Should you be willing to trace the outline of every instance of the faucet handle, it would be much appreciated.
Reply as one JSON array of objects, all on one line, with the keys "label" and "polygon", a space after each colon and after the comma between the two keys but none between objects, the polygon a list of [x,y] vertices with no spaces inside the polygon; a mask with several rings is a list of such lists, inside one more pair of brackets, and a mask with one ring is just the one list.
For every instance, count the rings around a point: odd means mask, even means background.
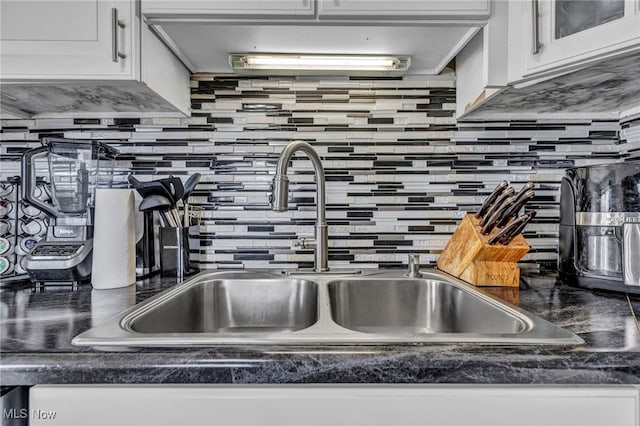
[{"label": "faucet handle", "polygon": [[420,267],[420,254],[409,254],[408,259],[408,271],[405,277],[418,278],[423,276],[419,271]]},{"label": "faucet handle", "polygon": [[316,239],[312,237],[303,237],[294,242],[293,246],[298,248],[305,249],[314,249],[316,246]]}]

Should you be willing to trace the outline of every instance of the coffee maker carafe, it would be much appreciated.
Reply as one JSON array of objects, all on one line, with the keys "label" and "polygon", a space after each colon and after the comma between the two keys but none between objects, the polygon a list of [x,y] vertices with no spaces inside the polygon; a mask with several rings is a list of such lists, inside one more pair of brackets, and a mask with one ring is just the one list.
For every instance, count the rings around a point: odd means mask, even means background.
[{"label": "coffee maker carafe", "polygon": [[[119,151],[101,142],[88,140],[76,140],[56,138],[45,138],[42,146],[25,152],[22,158],[23,198],[26,202],[43,211],[50,219],[45,238],[33,247],[25,258],[25,268],[34,282],[41,284],[73,284],[89,280],[91,272],[93,225],[93,213],[96,187],[112,187],[114,160]],[[52,204],[45,203],[33,196],[36,177],[36,166],[41,163],[45,156],[47,160]]]},{"label": "coffee maker carafe", "polygon": [[580,167],[568,169],[561,185],[559,241],[559,272],[565,280],[584,287],[640,294],[640,163],[636,161],[608,165]]}]

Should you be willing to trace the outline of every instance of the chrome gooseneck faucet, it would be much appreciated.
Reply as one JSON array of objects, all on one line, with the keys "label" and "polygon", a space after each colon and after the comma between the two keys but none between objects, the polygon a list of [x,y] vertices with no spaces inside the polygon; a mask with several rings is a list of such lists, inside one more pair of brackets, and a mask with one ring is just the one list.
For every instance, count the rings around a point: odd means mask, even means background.
[{"label": "chrome gooseneck faucet", "polygon": [[294,153],[300,151],[305,153],[312,163],[316,177],[317,215],[317,219],[315,227],[315,241],[306,238],[300,239],[299,244],[304,248],[315,246],[315,272],[324,272],[329,271],[328,264],[328,226],[326,222],[325,179],[324,170],[320,158],[312,146],[305,142],[301,141],[293,141],[287,145],[280,155],[278,162],[275,176],[273,180],[272,191],[270,199],[272,210],[282,212],[287,211],[288,205],[288,198],[289,180],[287,176],[287,171],[289,162]]}]

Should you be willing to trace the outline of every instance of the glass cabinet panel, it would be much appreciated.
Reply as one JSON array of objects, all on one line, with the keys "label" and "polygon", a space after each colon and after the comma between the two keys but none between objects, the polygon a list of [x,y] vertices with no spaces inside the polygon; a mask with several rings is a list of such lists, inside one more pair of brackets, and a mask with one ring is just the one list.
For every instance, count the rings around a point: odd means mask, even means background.
[{"label": "glass cabinet panel", "polygon": [[555,0],[555,38],[559,39],[570,35],[623,17],[624,13],[625,4],[624,0]]}]

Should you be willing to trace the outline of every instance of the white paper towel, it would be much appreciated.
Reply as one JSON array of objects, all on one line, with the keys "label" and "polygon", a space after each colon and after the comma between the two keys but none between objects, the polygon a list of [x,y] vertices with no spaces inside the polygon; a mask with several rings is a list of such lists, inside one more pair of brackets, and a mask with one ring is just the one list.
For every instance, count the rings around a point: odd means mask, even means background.
[{"label": "white paper towel", "polygon": [[136,304],[136,286],[128,286],[128,287],[113,289],[93,289],[91,293],[91,326],[93,327],[103,323],[110,318],[118,314]]},{"label": "white paper towel", "polygon": [[135,249],[136,241],[136,233],[133,189],[99,189],[96,192],[92,268],[92,284],[95,289],[108,289],[124,287],[134,284],[136,279],[135,268],[136,253]]}]

